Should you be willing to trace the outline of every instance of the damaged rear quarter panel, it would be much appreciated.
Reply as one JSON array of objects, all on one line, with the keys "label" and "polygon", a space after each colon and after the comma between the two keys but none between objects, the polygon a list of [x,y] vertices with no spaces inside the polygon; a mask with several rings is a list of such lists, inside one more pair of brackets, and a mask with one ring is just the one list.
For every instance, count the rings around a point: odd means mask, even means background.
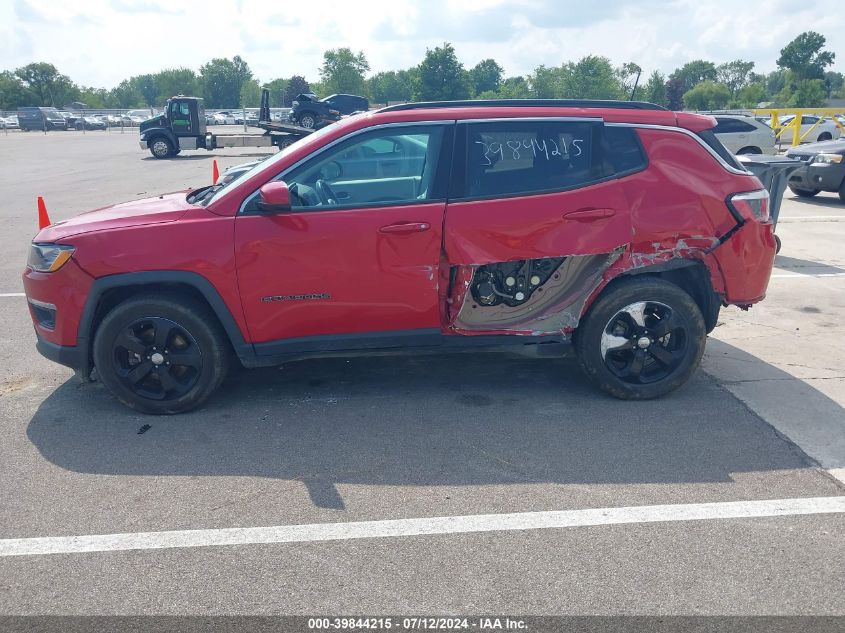
[{"label": "damaged rear quarter panel", "polygon": [[[447,210],[445,244],[448,263],[456,266],[449,300],[448,325],[453,332],[462,334],[503,333],[528,335],[561,334],[575,330],[582,316],[609,281],[623,274],[676,260],[698,260],[708,269],[715,293],[726,296],[725,281],[715,253],[721,238],[737,224],[725,206],[726,197],[739,190],[755,190],[761,186],[754,176],[742,176],[714,169],[713,157],[694,140],[676,131],[637,129],[650,163],[647,169],[628,176],[573,191],[486,201],[482,200],[451,203]],[[470,293],[474,273],[480,265],[518,260],[566,256],[558,276],[522,306],[479,306]],[[586,222],[563,219],[567,213],[585,209],[610,209],[608,216]]]}]

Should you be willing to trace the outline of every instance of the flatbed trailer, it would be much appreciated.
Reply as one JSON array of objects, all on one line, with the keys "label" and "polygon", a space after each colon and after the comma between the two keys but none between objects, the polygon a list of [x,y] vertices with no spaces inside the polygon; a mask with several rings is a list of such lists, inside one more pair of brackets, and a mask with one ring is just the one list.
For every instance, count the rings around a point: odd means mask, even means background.
[{"label": "flatbed trailer", "polygon": [[149,150],[154,157],[161,159],[177,155],[183,150],[188,150],[251,147],[277,147],[282,149],[315,130],[288,123],[271,121],[269,105],[269,92],[265,88],[262,93],[258,127],[264,129],[264,133],[217,134],[207,130],[203,100],[199,98],[179,95],[168,100],[163,114],[142,123],[140,127],[140,147],[145,150]]}]

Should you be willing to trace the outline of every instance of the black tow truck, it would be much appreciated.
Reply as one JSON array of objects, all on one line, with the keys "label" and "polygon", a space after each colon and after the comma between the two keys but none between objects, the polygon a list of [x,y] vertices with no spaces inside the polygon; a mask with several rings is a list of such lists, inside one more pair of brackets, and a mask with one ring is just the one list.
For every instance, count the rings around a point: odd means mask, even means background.
[{"label": "black tow truck", "polygon": [[263,89],[261,97],[261,104],[258,123],[254,126],[264,129],[264,133],[224,134],[217,134],[207,131],[204,105],[202,98],[178,95],[168,100],[163,113],[140,124],[140,147],[145,150],[149,150],[156,159],[163,159],[177,155],[183,150],[203,149],[208,150],[230,147],[269,147],[274,146],[281,149],[315,131],[292,123],[271,120],[269,104],[269,90]]}]

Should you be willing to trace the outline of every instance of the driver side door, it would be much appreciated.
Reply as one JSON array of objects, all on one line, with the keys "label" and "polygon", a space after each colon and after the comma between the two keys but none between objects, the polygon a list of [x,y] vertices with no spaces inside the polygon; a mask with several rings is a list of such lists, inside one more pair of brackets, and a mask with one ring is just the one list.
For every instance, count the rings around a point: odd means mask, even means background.
[{"label": "driver side door", "polygon": [[235,223],[235,243],[238,280],[245,317],[257,352],[268,355],[317,349],[352,349],[426,343],[440,340],[438,276],[454,122],[439,123],[390,125],[352,134],[275,177],[291,187],[292,210],[268,215],[257,208],[258,192],[245,199]]}]

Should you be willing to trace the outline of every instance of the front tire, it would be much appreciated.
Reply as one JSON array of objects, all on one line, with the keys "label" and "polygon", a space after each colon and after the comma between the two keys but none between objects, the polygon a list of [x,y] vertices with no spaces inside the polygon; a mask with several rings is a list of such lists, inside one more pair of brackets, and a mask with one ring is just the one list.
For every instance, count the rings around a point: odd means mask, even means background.
[{"label": "front tire", "polygon": [[817,189],[808,190],[795,187],[790,185],[789,189],[796,195],[803,198],[810,198],[815,196],[821,191]]},{"label": "front tire", "polygon": [[152,155],[157,159],[164,159],[172,155],[173,155],[174,149],[172,143],[164,137],[156,137],[150,141],[149,146]]},{"label": "front tire", "polygon": [[168,295],[146,295],[130,299],[113,308],[104,318],[95,335],[93,351],[94,361],[100,379],[116,398],[129,407],[142,412],[157,415],[182,413],[200,405],[218,388],[228,371],[230,352],[225,334],[214,316],[207,307],[195,300],[174,298]]},{"label": "front tire", "polygon": [[693,299],[679,287],[661,279],[643,277],[623,280],[612,286],[599,297],[575,333],[575,347],[582,370],[601,389],[620,399],[646,400],[662,396],[682,386],[699,366],[706,344],[706,328],[700,309]]}]

